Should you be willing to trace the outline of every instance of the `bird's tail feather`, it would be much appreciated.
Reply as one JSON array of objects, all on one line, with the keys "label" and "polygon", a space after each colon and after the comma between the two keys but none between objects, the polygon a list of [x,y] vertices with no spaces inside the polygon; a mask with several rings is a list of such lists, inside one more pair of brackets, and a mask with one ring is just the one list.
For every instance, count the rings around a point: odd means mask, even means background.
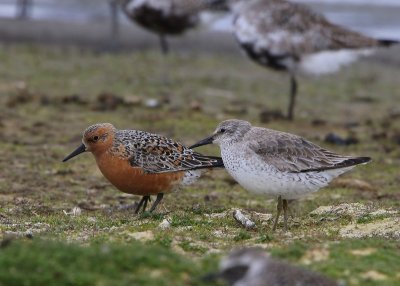
[{"label": "bird's tail feather", "polygon": [[224,168],[224,164],[222,159],[221,157],[213,156],[209,156],[203,155],[199,153],[195,153],[193,154],[196,159],[196,160],[201,162],[201,165],[193,166],[195,167],[191,168],[192,170],[208,168]]},{"label": "bird's tail feather", "polygon": [[367,163],[371,161],[371,158],[369,157],[355,157],[353,158],[347,159],[340,163],[340,165],[343,165],[344,167],[357,165],[359,164],[363,164]]},{"label": "bird's tail feather", "polygon": [[349,158],[342,161],[336,164],[330,166],[324,167],[313,168],[309,169],[301,170],[300,173],[315,171],[319,172],[322,171],[332,170],[346,168],[361,164],[365,164],[371,161],[371,157],[352,157],[354,158]]}]

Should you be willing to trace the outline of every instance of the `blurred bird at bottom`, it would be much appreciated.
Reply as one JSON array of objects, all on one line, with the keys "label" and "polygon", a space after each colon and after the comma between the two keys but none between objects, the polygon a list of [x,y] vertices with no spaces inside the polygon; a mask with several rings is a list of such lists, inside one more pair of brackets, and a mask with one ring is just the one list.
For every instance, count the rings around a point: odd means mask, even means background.
[{"label": "blurred bird at bottom", "polygon": [[243,248],[234,250],[226,257],[221,260],[219,272],[207,275],[204,279],[209,281],[222,280],[231,286],[338,286],[343,285],[325,277],[318,273],[310,271],[270,257],[262,248]]}]

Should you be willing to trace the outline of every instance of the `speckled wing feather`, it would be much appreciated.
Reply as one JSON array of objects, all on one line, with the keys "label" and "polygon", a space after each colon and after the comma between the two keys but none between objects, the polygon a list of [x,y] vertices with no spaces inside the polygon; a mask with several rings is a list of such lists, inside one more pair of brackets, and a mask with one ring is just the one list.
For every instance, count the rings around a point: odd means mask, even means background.
[{"label": "speckled wing feather", "polygon": [[223,167],[223,160],[219,157],[207,156],[197,153],[181,144],[170,139],[162,136],[141,131],[122,130],[117,133],[115,146],[116,150],[122,145],[125,150],[125,156],[128,157],[130,164],[134,167],[139,167],[148,173],[158,173],[184,171],[197,169],[219,167]]},{"label": "speckled wing feather", "polygon": [[287,172],[302,172],[321,171],[349,167],[370,161],[370,157],[352,157],[339,155],[329,151],[298,136],[291,134],[263,128],[254,128],[246,134],[245,138],[257,138],[249,141],[249,148],[263,159],[266,163],[275,167],[280,171]]},{"label": "speckled wing feather", "polygon": [[242,9],[235,20],[235,30],[238,40],[245,48],[251,46],[254,54],[260,58],[263,53],[273,57],[278,57],[291,56],[295,58],[308,53],[313,53],[326,50],[353,49],[372,47],[380,45],[376,40],[333,24],[327,21],[324,16],[314,12],[304,5],[284,1],[264,0],[262,1],[252,1]]}]

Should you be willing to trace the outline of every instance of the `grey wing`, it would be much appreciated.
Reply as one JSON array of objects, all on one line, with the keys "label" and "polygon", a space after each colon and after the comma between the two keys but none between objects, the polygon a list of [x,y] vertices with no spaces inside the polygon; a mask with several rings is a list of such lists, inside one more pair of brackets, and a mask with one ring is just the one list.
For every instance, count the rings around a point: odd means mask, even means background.
[{"label": "grey wing", "polygon": [[[281,9],[277,14],[279,19],[289,19],[281,25],[288,30],[293,31],[294,35],[300,33],[304,35],[303,40],[298,44],[303,53],[309,53],[318,52],[324,50],[355,49],[377,46],[378,42],[374,39],[363,35],[359,33],[329,22],[324,16],[313,11],[305,5],[301,4],[291,3],[286,2],[286,8]],[[299,39],[296,37],[294,43]]]},{"label": "grey wing", "polygon": [[328,22],[325,17],[314,12],[304,5],[291,3],[282,1],[276,2],[261,1],[235,19],[235,32],[238,39],[242,44],[250,44],[256,47],[256,52],[261,53],[267,53],[271,56],[276,57],[290,56],[298,59],[302,54],[313,53],[325,50],[334,50],[346,48],[355,48],[371,46],[376,46],[377,42],[373,39],[364,36],[358,33],[353,32]]},{"label": "grey wing", "polygon": [[146,140],[141,142],[137,149],[135,147],[129,160],[130,164],[134,167],[139,167],[148,173],[159,173],[185,171],[197,169],[219,167],[223,167],[223,163],[221,157],[207,156],[197,153],[181,144],[170,139],[153,134]]},{"label": "grey wing", "polygon": [[279,170],[285,172],[303,172],[320,171],[332,169],[343,168],[352,166],[370,161],[370,158],[366,157],[352,157],[339,155],[329,151],[298,136],[286,133],[275,131],[271,131],[271,133],[264,136],[259,136],[257,141],[249,142],[249,148],[268,164],[273,166]]}]

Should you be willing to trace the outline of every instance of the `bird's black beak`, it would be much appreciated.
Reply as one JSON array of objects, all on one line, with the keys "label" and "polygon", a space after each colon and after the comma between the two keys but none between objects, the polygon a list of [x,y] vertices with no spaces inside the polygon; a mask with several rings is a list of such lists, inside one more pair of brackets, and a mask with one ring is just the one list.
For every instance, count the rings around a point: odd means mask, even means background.
[{"label": "bird's black beak", "polygon": [[192,149],[200,146],[211,144],[212,144],[214,140],[214,134],[210,136],[202,140],[201,140],[188,148]]},{"label": "bird's black beak", "polygon": [[82,143],[79,147],[66,157],[61,161],[64,162],[65,162],[74,157],[86,151],[86,146]]}]

